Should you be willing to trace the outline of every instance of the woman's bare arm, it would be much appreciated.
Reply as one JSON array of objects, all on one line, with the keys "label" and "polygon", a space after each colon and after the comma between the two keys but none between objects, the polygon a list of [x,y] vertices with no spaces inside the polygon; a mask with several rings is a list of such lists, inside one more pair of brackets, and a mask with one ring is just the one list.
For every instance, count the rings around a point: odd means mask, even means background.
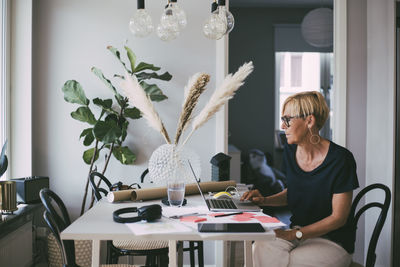
[{"label": "woman's bare arm", "polygon": [[242,201],[245,200],[249,200],[260,206],[283,206],[287,205],[287,188],[282,191],[276,194],[267,197],[263,197],[257,188],[256,190],[252,190],[244,193],[241,199]]},{"label": "woman's bare arm", "polygon": [[[343,193],[333,194],[332,203],[332,213],[327,217],[319,221],[309,225],[301,228],[303,235],[302,239],[317,237],[324,235],[345,225],[351,208],[352,198],[352,191]],[[293,240],[296,238],[295,235],[296,230],[287,231],[279,229],[275,231],[277,237],[288,240]]]}]

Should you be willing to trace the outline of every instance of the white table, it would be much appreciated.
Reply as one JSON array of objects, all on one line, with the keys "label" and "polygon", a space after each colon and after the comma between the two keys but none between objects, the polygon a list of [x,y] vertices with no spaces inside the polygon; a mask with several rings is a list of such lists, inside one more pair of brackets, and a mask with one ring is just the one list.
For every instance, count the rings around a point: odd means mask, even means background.
[{"label": "white table", "polygon": [[[103,240],[133,240],[137,239],[146,240],[169,240],[169,266],[177,266],[177,257],[176,242],[183,240],[212,240],[235,241],[244,241],[245,267],[252,267],[252,248],[251,250],[252,241],[259,240],[270,240],[275,238],[274,232],[270,230],[263,233],[200,233],[195,229],[189,232],[178,232],[157,234],[139,235],[133,234],[128,227],[124,224],[114,222],[112,218],[112,212],[120,208],[146,205],[153,204],[161,204],[160,200],[141,202],[109,203],[104,199],[99,202],[82,216],[75,221],[61,233],[62,240],[92,240],[92,267],[98,267],[100,259],[100,242]],[[201,204],[201,198],[198,196],[188,196],[188,206]]]}]

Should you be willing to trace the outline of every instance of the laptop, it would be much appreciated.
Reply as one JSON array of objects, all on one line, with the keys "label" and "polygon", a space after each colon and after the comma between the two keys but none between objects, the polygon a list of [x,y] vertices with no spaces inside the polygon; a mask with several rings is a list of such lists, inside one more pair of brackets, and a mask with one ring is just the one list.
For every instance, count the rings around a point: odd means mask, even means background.
[{"label": "laptop", "polygon": [[188,161],[189,165],[195,180],[200,193],[207,206],[210,211],[217,212],[258,212],[262,210],[261,208],[250,201],[241,201],[238,199],[219,199],[207,198],[207,200],[202,192],[200,185],[195,173],[189,160]]}]

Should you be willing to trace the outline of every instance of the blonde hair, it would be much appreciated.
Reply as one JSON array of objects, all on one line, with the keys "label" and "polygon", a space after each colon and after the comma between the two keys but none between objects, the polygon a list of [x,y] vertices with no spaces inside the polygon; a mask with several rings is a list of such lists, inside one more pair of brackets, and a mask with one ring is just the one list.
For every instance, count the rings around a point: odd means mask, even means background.
[{"label": "blonde hair", "polygon": [[283,105],[282,114],[285,110],[291,116],[305,117],[309,115],[314,115],[316,121],[316,125],[318,130],[322,128],[327,119],[329,115],[329,109],[324,98],[322,94],[316,91],[306,91],[304,92],[298,93],[288,97],[285,101]]}]

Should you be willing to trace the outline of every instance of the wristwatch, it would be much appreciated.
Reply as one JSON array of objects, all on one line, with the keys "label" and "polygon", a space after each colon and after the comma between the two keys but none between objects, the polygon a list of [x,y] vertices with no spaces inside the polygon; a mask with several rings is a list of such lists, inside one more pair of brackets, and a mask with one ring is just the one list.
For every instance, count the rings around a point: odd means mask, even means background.
[{"label": "wristwatch", "polygon": [[297,240],[301,241],[300,240],[302,239],[303,235],[304,234],[300,231],[300,227],[299,226],[295,226],[294,229],[295,231],[296,229],[295,237],[296,235]]}]

